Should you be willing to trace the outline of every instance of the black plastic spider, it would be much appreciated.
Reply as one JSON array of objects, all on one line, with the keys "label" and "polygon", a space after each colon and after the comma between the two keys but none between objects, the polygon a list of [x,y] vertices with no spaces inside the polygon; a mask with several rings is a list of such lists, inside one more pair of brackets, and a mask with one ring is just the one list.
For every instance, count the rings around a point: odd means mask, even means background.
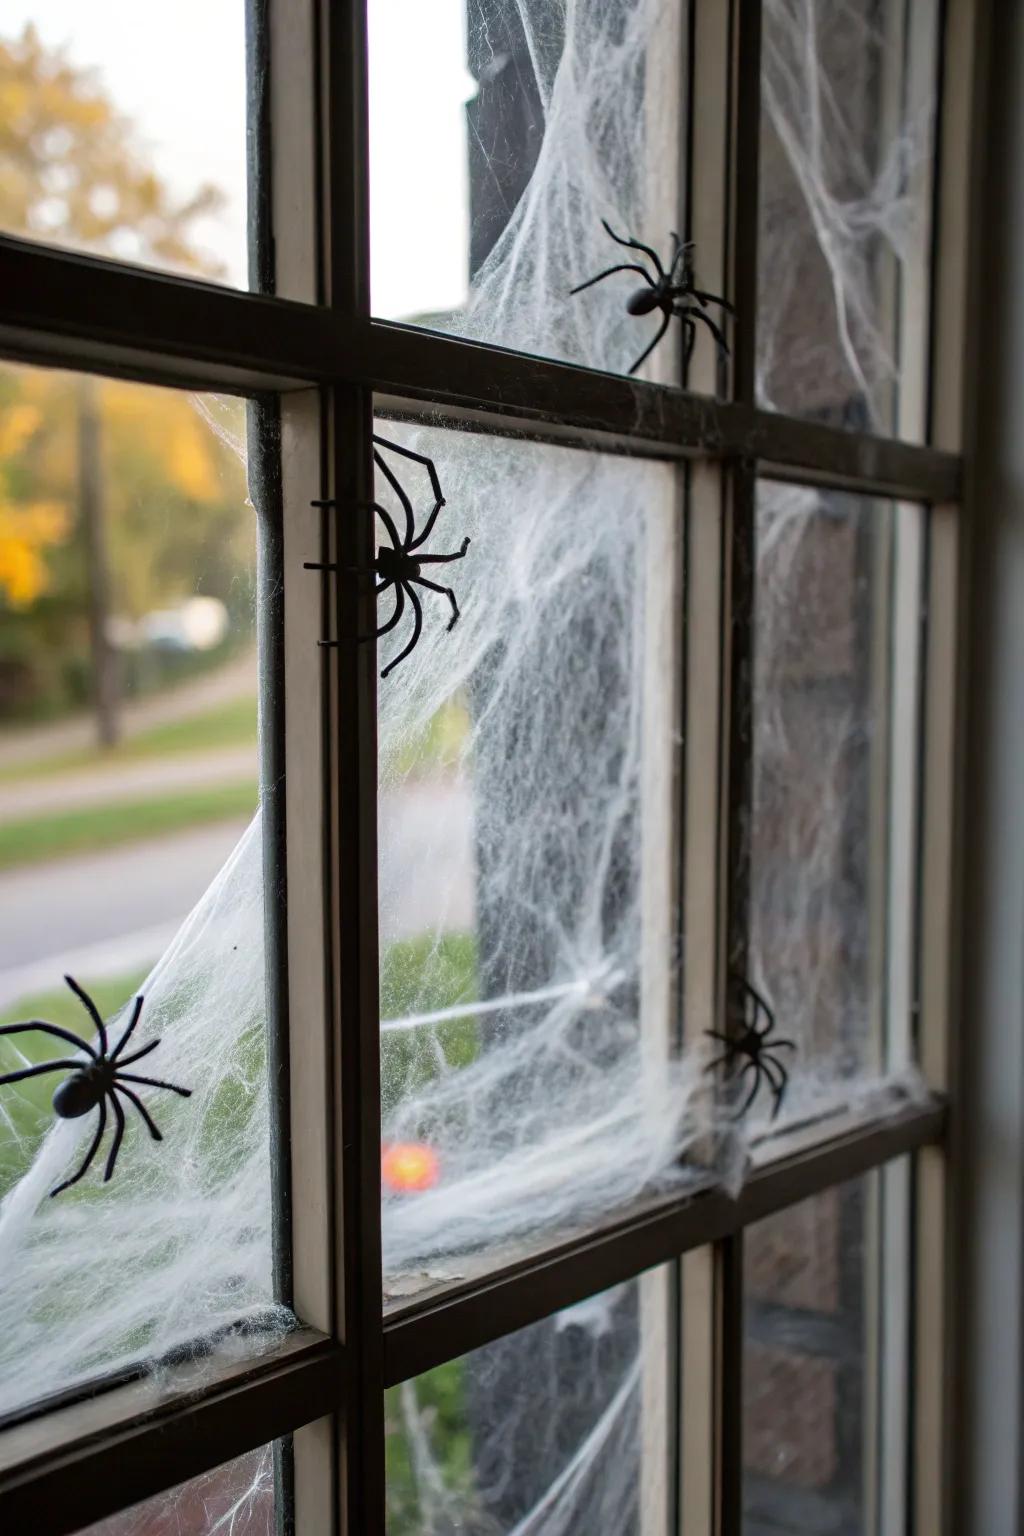
[{"label": "black plastic spider", "polygon": [[725,1051],[707,1066],[707,1072],[725,1064],[730,1077],[734,1074],[738,1060],[745,1057],[744,1065],[739,1069],[739,1080],[752,1071],[754,1075],[752,1087],[737,1115],[742,1116],[751,1106],[764,1078],[774,1096],[773,1120],[778,1115],[788,1082],[788,1074],[784,1066],[770,1053],[783,1049],[796,1049],[795,1041],[771,1038],[775,1027],[774,1015],[760,994],[741,976],[733,976],[729,979],[741,998],[742,1028],[735,1036],[711,1030],[704,1033],[726,1046]]},{"label": "black plastic spider", "polygon": [[[606,232],[619,245],[642,252],[653,262],[657,277],[653,277],[640,263],[629,263],[612,266],[571,290],[571,295],[579,294],[609,276],[621,272],[637,272],[643,277],[647,286],[634,291],[626,306],[628,314],[641,317],[660,309],[664,317],[655,337],[628,370],[631,375],[635,373],[664,335],[673,317],[683,319],[686,338],[686,362],[689,363],[696,337],[696,320],[702,321],[709,329],[722,351],[728,355],[729,349],[723,332],[705,311],[709,303],[717,305],[730,314],[734,313],[732,305],[725,299],[696,288],[691,256],[694,246],[692,242],[682,243],[675,231],[670,234],[675,245],[666,271],[654,249],[633,239],[617,236],[606,220],[601,220]],[[695,299],[696,305],[686,302]]]},{"label": "black plastic spider", "polygon": [[137,1109],[155,1141],[164,1139],[138,1095],[126,1083],[138,1084],[172,1091],[187,1099],[192,1091],[166,1082],[124,1072],[123,1068],[151,1053],[160,1043],[159,1037],[127,1057],[120,1057],[140,1019],[144,998],[137,995],[129,1022],[113,1051],[109,1053],[106,1026],[90,996],[68,975],[63,979],[80,1000],[98,1030],[100,1051],[71,1032],[55,1024],[36,1020],[0,1027],[0,1037],[38,1031],[63,1039],[87,1055],[89,1060],[61,1059],[0,1075],[1,1086],[66,1068],[74,1074],[56,1087],[52,1100],[54,1112],[62,1119],[77,1118],[99,1108],[99,1123],[85,1159],[75,1174],[50,1191],[51,1198],[80,1180],[87,1171],[98,1150],[107,1122],[106,1098],[110,1101],[117,1124],[104,1174],[104,1182],[111,1180],[126,1127],[125,1116],[116,1094],[123,1094]]},{"label": "black plastic spider", "polygon": [[[452,617],[447,627],[449,632],[461,617],[453,589],[431,581],[421,574],[421,566],[454,562],[464,557],[471,541],[467,536],[457,552],[441,555],[419,553],[431,533],[439,513],[445,503],[436,469],[432,460],[401,445],[374,435],[372,441],[426,468],[435,500],[422,531],[416,536],[414,511],[409,497],[395,474],[375,446],[373,460],[394,491],[404,511],[405,537],[401,540],[391,514],[377,502],[369,504],[384,524],[392,545],[379,545],[376,559],[369,571],[358,570],[356,574],[372,574],[381,577],[374,590],[377,597],[394,585],[396,592],[396,607],[389,619],[372,634],[359,637],[360,642],[378,639],[396,627],[404,614],[406,598],[411,602],[414,618],[412,635],[407,645],[380,673],[382,680],[410,654],[419,640],[423,624],[422,606],[413,584],[447,597],[452,607]],[[304,562],[306,569],[338,570],[336,563]],[[313,506],[334,506],[334,501],[314,501]],[[320,642],[329,646],[338,645],[337,641]]]}]

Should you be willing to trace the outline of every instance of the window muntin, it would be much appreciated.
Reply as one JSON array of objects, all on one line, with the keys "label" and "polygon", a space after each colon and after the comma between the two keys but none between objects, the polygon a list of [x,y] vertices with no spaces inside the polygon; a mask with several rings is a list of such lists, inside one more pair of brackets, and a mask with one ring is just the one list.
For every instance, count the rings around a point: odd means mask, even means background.
[{"label": "window muntin", "polygon": [[[83,1165],[100,1114],[55,1121],[50,1097],[68,1073],[43,1074],[3,1088],[0,1109],[0,1243],[6,1256],[0,1286],[0,1413],[274,1310],[270,1136],[260,827],[255,614],[256,526],[236,445],[244,441],[246,405],[98,378],[7,366],[0,373],[3,432],[0,457],[0,678],[4,683],[0,737],[0,900],[8,917],[0,943],[0,1021],[46,1020],[95,1044],[95,1029],[62,978],[68,972],[93,995],[117,1040],[134,996],[145,998],[131,1051],[160,1039],[159,1050],[124,1070],[190,1089],[191,1098],[132,1083],[164,1139],[155,1144],[132,1101],[119,1098],[128,1125],[110,1184],[102,1182],[116,1127],[109,1100],[106,1132],[87,1174],[52,1201],[47,1194]],[[0,1073],[76,1055],[61,1040],[36,1033],[0,1038]]]},{"label": "window muntin", "polygon": [[[370,144],[373,313],[470,338],[624,373],[656,334],[661,316],[630,317],[625,303],[645,280],[635,272],[620,273],[574,299],[569,290],[608,267],[645,258],[614,243],[601,226],[605,217],[617,234],[641,240],[669,259],[671,229],[679,229],[686,127],[685,5],[625,0],[579,9],[478,0],[432,8],[429,19],[412,0],[397,8],[412,37],[397,50],[393,0],[376,0],[370,7]],[[680,374],[679,323],[673,322],[642,376],[673,382]],[[407,132],[412,113],[418,132]]]},{"label": "window muntin", "polygon": [[224,0],[212,7],[184,0],[162,18],[112,0],[94,0],[87,13],[72,0],[54,0],[42,8],[28,0],[10,0],[0,27],[0,86],[5,132],[0,148],[0,227],[4,232],[241,287],[247,285],[245,0]]}]

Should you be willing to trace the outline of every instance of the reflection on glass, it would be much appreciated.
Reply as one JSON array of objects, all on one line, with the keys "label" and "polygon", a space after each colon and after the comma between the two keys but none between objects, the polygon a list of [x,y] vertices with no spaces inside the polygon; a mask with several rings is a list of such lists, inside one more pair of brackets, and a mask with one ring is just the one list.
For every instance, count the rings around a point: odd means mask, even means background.
[{"label": "reflection on glass", "polygon": [[[225,440],[242,441],[245,407],[114,381],[6,366],[0,373],[0,910],[0,1024],[43,1019],[92,1041],[96,1031],[62,978],[72,974],[111,1020],[141,992],[145,1000],[131,1049],[161,1044],[129,1071],[192,1089],[192,1098],[134,1085],[165,1140],[155,1142],[131,1100],[121,1101],[128,1124],[110,1183],[102,1182],[115,1128],[110,1102],[107,1133],[87,1174],[52,1201],[47,1194],[84,1162],[100,1114],[55,1122],[50,1098],[67,1073],[42,1074],[0,1088],[0,1354],[0,1411],[250,1314],[270,1300],[269,1176],[258,824],[247,831],[258,801],[254,611],[255,523],[241,462]],[[58,1039],[33,1032],[0,1038],[0,1075],[74,1054]]]},{"label": "reflection on glass", "polygon": [[919,611],[920,549],[913,553],[920,512],[889,502],[762,482],[757,513],[753,811],[751,822],[753,955],[761,988],[772,1005],[782,1034],[798,1040],[788,1107],[795,1112],[823,1073],[832,1080],[886,1064],[903,1065],[887,1047],[887,985],[894,966],[906,960],[905,934],[886,904],[891,861],[900,839],[912,837],[913,815],[906,802],[891,828],[898,758],[912,753],[916,712],[914,681]]},{"label": "reflection on glass", "polygon": [[0,230],[67,247],[242,286],[246,286],[246,118],[244,0],[222,0],[214,6],[183,0],[164,13],[114,0],[91,0],[86,8],[72,0],[6,0],[0,22]]},{"label": "reflection on glass", "polygon": [[[878,1290],[877,1182],[871,1177],[828,1191],[749,1228],[745,1239],[744,1446],[744,1536],[818,1536],[822,1532],[858,1532],[879,1529],[871,1515],[878,1489],[873,1459],[882,1401],[874,1359],[879,1337],[880,1306],[892,1292]],[[886,1245],[886,1278],[898,1287],[905,1255],[899,1245]],[[899,1360],[886,1360],[883,1370],[901,1372]]]},{"label": "reflection on glass", "polygon": [[[916,405],[925,357],[931,164],[934,148],[935,40],[929,1],[909,7],[899,0],[770,0],[764,7],[762,50],[762,103],[758,342],[759,389],[763,403],[781,411],[858,429],[921,436],[924,425]],[[913,13],[914,37],[906,19]]]},{"label": "reflection on glass", "polygon": [[[417,647],[380,682],[380,888],[384,1241],[388,1294],[450,1272],[444,1255],[494,1249],[528,1233],[573,1222],[633,1196],[677,1162],[684,1094],[669,1091],[664,1066],[667,1024],[652,994],[672,963],[671,899],[653,901],[670,848],[666,828],[671,793],[674,477],[669,468],[559,448],[385,424],[380,429],[434,458],[447,500],[425,549],[448,553],[472,539],[464,559],[422,570],[455,593],[462,616],[451,630],[448,598],[418,587],[426,621]],[[402,461],[397,471],[413,499],[418,528],[432,503],[425,471]],[[382,669],[408,645],[415,623],[408,608],[378,646]],[[380,473],[376,491],[402,527],[402,511]],[[392,592],[378,599],[382,622],[394,609]]]},{"label": "reflection on glass", "polygon": [[[681,145],[685,143],[685,7],[672,0],[615,0],[595,6],[553,7],[544,0],[513,6],[502,0],[370,0],[370,62],[372,306],[375,314],[613,371],[626,371],[657,332],[660,316],[630,317],[625,305],[643,279],[627,271],[575,298],[569,291],[606,267],[637,258],[611,242],[600,220],[666,253],[671,229],[680,227]],[[676,325],[645,367],[644,376],[675,382],[680,374]]]},{"label": "reflection on glass", "polygon": [[666,1488],[669,1389],[663,1375],[665,1339],[655,1336],[642,1292],[663,1278],[660,1272],[644,1281],[628,1283],[392,1389],[386,1399],[387,1536],[420,1536],[427,1530],[465,1532],[467,1536],[490,1536],[515,1531],[560,1536],[589,1531],[631,1536],[645,1528],[643,1517],[660,1517]]},{"label": "reflection on glass", "polygon": [[[77,1536],[213,1536],[220,1531],[235,1536],[277,1536],[278,1526],[275,1491],[275,1447],[270,1445],[245,1455],[117,1514],[80,1530]],[[278,1442],[279,1447],[287,1455],[287,1442]]]}]

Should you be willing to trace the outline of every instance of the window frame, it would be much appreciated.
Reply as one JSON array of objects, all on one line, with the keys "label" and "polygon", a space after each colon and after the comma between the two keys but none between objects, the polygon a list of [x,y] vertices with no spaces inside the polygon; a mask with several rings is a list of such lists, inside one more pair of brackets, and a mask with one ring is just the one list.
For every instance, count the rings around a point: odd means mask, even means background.
[{"label": "window frame", "polygon": [[[0,358],[174,385],[278,398],[282,423],[281,553],[285,601],[272,684],[284,725],[291,1129],[293,1290],[304,1328],[243,1365],[168,1370],[158,1387],[134,1381],[37,1416],[0,1435],[0,1523],[61,1536],[289,1432],[295,1434],[296,1529],[384,1536],[383,1389],[664,1262],[682,1261],[684,1379],[709,1384],[678,1448],[688,1498],[676,1505],[685,1536],[738,1536],[742,1521],[742,1233],[749,1223],[905,1155],[915,1153],[913,1511],[918,1536],[947,1530],[950,1504],[939,1468],[950,1465],[947,1145],[953,1038],[954,886],[964,481],[962,368],[973,165],[979,153],[975,0],[945,0],[926,441],[921,444],[833,428],[760,409],[754,399],[761,0],[691,0],[691,155],[701,162],[690,226],[730,280],[741,313],[730,399],[717,399],[372,319],[369,304],[365,0],[249,0],[250,44],[266,42],[270,97],[261,104],[265,209],[277,209],[275,295],[244,293],[0,236]],[[686,689],[693,711],[696,657],[716,656],[712,731],[686,733],[685,816],[713,807],[714,848],[686,845],[683,910],[713,916],[696,981],[722,1025],[725,963],[743,957],[747,892],[738,827],[749,797],[750,742],[729,726],[746,715],[751,635],[755,480],[772,477],[895,498],[928,508],[927,622],[919,890],[920,1062],[933,1096],[884,1119],[847,1119],[777,1135],[735,1201],[713,1185],[627,1213],[382,1318],[380,1288],[380,1107],[377,966],[375,673],[371,654],[352,645],[316,652],[315,640],[372,628],[369,593],[353,616],[341,587],[324,574],[318,612],[302,558],[358,563],[370,550],[371,524],[312,510],[311,498],[366,502],[371,482],[370,427],[374,410],[687,465],[686,557],[718,575],[686,635]],[[283,218],[285,191],[304,217]],[[266,245],[255,272],[268,283]]]}]

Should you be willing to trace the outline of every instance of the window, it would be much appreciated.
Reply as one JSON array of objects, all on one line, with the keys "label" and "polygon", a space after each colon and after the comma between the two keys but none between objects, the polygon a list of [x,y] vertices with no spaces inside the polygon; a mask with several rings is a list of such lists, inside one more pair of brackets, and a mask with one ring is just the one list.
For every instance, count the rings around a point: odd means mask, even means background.
[{"label": "window", "polygon": [[[47,867],[0,969],[2,1019],[69,1020],[53,993],[72,964],[109,1015],[139,990],[161,1037],[160,1076],[193,1094],[147,1098],[165,1141],[128,1131],[109,1185],[97,1165],[54,1201],[46,1193],[90,1147],[80,1121],[49,1128],[49,1077],[0,1086],[0,1521],[12,1530],[225,1529],[404,1536],[426,1530],[655,1536],[940,1528],[947,1090],[957,549],[963,481],[958,390],[967,147],[943,126],[971,87],[955,6],[614,0],[582,6],[450,0],[429,27],[412,0],[326,5],[249,0],[246,12],[249,293],[121,235],[106,242],[14,212],[0,254],[0,721],[43,698],[92,700],[108,762],[147,796],[85,790],[97,749],[72,740],[56,765],[0,747],[0,846],[75,852],[124,848],[133,814],[165,833],[117,907],[117,872]],[[671,260],[673,228],[687,241],[716,326],[673,324],[645,359],[660,318],[625,308],[650,282],[614,237],[637,237]],[[430,566],[373,565],[377,539],[406,545],[429,528]],[[780,1049],[736,1084],[734,1054],[773,1019]],[[0,1075],[48,1059],[38,1037],[0,1035]],[[0,43],[7,66],[54,45],[14,22]],[[46,198],[82,168],[57,135],[45,168]],[[169,713],[163,683],[179,673],[210,707]],[[114,103],[123,41],[104,33],[105,64]],[[632,268],[572,293],[620,257]],[[179,809],[156,811],[162,775]]]}]

